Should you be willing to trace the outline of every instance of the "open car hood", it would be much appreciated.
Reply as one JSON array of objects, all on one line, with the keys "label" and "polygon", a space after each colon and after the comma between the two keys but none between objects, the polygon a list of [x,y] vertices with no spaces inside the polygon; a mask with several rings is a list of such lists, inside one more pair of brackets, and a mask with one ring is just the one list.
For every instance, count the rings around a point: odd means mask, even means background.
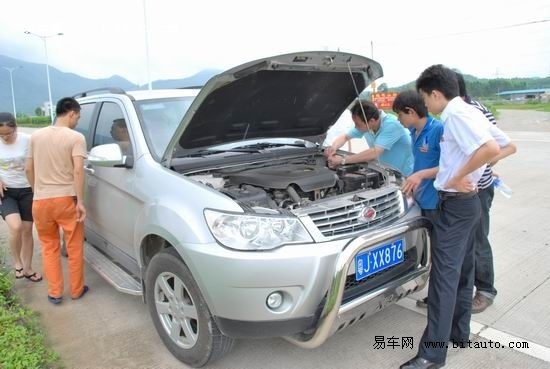
[{"label": "open car hood", "polygon": [[200,148],[254,138],[270,138],[274,137],[307,138],[323,135],[357,96],[362,91],[372,82],[383,75],[380,64],[370,59],[357,55],[342,52],[317,51],[293,53],[256,60],[231,69],[212,77],[201,90],[183,118],[163,157],[163,162],[170,162],[172,158]]}]

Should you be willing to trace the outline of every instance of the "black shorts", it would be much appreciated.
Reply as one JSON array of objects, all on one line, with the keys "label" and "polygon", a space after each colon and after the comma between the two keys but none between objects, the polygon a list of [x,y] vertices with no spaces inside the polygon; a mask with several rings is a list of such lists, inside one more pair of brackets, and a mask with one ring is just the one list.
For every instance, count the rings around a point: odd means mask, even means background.
[{"label": "black shorts", "polygon": [[26,188],[8,188],[4,190],[4,195],[1,199],[0,210],[2,217],[5,219],[8,214],[19,213],[22,221],[33,221],[32,213],[33,193],[31,187]]}]

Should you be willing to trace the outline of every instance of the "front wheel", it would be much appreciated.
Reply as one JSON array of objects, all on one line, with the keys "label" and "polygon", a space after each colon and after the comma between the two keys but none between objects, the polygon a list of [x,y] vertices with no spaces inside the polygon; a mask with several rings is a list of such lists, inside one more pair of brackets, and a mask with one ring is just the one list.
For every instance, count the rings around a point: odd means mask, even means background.
[{"label": "front wheel", "polygon": [[234,340],[222,334],[219,330],[190,271],[174,249],[170,248],[155,255],[152,259],[147,269],[146,280],[146,300],[152,319],[161,339],[172,354],[181,361],[194,367],[201,367],[209,362],[221,357],[231,349]]}]

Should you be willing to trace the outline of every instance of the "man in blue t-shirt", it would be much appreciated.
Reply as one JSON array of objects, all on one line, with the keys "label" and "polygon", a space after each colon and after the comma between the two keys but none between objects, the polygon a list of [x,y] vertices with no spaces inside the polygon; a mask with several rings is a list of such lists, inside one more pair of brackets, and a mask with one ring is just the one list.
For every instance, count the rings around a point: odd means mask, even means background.
[{"label": "man in blue t-shirt", "polygon": [[[351,110],[353,120],[355,127],[340,135],[333,141],[332,145],[325,149],[325,154],[328,159],[329,167],[334,168],[341,165],[371,161],[378,159],[384,164],[388,165],[397,169],[406,176],[412,173],[413,167],[413,158],[412,154],[410,133],[401,125],[395,116],[381,112],[371,101],[358,101]],[[336,151],[348,141],[353,138],[359,138],[364,136],[370,148],[355,154],[343,155],[336,155]]]}]

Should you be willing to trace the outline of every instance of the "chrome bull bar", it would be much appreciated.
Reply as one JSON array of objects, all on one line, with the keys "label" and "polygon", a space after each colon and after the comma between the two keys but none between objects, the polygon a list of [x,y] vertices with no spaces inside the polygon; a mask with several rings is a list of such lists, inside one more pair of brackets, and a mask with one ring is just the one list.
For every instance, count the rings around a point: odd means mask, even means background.
[{"label": "chrome bull bar", "polygon": [[[346,304],[346,306],[341,306],[347,274],[351,263],[358,252],[366,248],[382,243],[405,233],[420,229],[431,230],[432,226],[430,222],[427,218],[417,218],[401,224],[385,228],[373,233],[359,237],[347,244],[338,257],[336,262],[331,284],[317,326],[313,334],[306,336],[298,335],[290,337],[283,337],[288,341],[303,348],[315,348],[321,345],[332,335],[334,331],[333,327],[339,315],[348,312],[352,309],[384,293],[389,287],[379,289]],[[422,283],[426,283],[426,274],[429,269],[429,261],[427,265],[418,269],[404,277],[397,280],[392,286],[397,288],[408,283],[412,279],[416,280],[425,275],[421,279]],[[429,258],[429,246],[427,250]]]}]

